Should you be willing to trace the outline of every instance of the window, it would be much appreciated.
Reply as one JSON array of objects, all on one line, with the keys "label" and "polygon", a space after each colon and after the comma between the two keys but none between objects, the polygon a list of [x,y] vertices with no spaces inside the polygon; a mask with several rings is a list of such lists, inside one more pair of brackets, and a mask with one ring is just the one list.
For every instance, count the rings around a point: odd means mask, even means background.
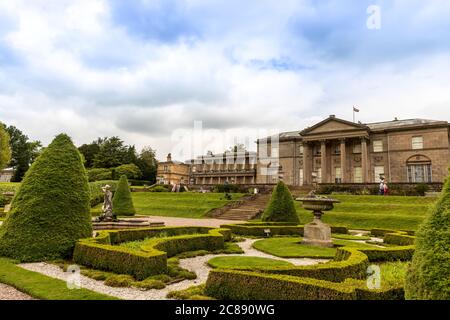
[{"label": "window", "polygon": [[304,154],[304,147],[305,146],[301,145],[299,147],[299,154],[302,155]]},{"label": "window", "polygon": [[341,169],[340,167],[336,167],[335,170],[335,183],[341,183],[342,181],[342,174]]},{"label": "window", "polygon": [[373,152],[383,152],[383,141],[381,140],[374,140],[373,143]]},{"label": "window", "polygon": [[304,178],[303,169],[300,169],[299,172],[299,183],[302,187],[304,184]]},{"label": "window", "polygon": [[353,147],[353,153],[362,153],[361,144],[359,143],[355,143]]},{"label": "window", "polygon": [[432,169],[431,164],[409,164],[411,165],[407,165],[407,168],[408,182],[413,183],[431,183],[432,181]]},{"label": "window", "polygon": [[421,137],[413,137],[412,140],[412,149],[416,150],[419,149],[423,149],[423,137],[419,136]]},{"label": "window", "polygon": [[164,168],[164,172],[168,172],[169,170],[167,165],[163,165],[165,166],[162,168]]},{"label": "window", "polygon": [[341,152],[340,144],[336,144],[334,147],[334,153],[336,154],[340,154]]},{"label": "window", "polygon": [[315,145],[314,148],[314,154],[317,155],[321,155],[321,146],[319,145]]},{"label": "window", "polygon": [[354,170],[354,183],[361,183],[363,182],[362,171],[362,167],[355,167]]},{"label": "window", "polygon": [[375,166],[374,169],[374,182],[379,182],[380,178],[383,177],[384,177],[384,166]]}]

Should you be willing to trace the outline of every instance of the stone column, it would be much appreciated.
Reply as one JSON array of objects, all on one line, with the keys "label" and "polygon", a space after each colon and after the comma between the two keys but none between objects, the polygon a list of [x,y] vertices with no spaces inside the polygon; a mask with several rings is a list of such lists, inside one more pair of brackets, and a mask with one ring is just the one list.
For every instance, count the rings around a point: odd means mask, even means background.
[{"label": "stone column", "polygon": [[364,137],[362,138],[361,139],[361,150],[362,154],[361,158],[362,168],[362,179],[363,183],[367,183],[368,181],[368,154],[367,141],[365,137]]},{"label": "stone column", "polygon": [[347,161],[346,156],[346,143],[345,138],[344,138],[340,140],[340,154],[341,172],[341,179],[342,183],[346,183],[347,181],[347,170],[346,165]]},{"label": "stone column", "polygon": [[328,179],[327,161],[326,142],[327,141],[323,140],[321,142],[321,182],[323,183],[327,183],[329,182]]},{"label": "stone column", "polygon": [[308,142],[303,142],[303,177],[304,185],[309,185],[312,183],[311,178],[311,172],[312,166],[311,157],[312,153],[311,146]]}]

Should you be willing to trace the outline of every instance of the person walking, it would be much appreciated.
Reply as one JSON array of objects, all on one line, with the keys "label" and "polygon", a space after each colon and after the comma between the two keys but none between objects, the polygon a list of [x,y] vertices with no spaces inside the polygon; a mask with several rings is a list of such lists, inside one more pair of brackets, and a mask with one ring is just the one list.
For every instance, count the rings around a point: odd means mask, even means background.
[{"label": "person walking", "polygon": [[389,190],[388,185],[386,181],[384,181],[384,193],[383,193],[386,197],[389,193]]},{"label": "person walking", "polygon": [[379,195],[384,195],[384,178],[381,177],[380,179],[379,190]]}]

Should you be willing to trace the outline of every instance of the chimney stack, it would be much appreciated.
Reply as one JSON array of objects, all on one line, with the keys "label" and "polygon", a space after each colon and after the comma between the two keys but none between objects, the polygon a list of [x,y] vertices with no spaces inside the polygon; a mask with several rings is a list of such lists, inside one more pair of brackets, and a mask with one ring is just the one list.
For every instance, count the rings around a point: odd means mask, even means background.
[{"label": "chimney stack", "polygon": [[172,161],[171,154],[170,152],[167,156],[167,162],[171,162]]}]

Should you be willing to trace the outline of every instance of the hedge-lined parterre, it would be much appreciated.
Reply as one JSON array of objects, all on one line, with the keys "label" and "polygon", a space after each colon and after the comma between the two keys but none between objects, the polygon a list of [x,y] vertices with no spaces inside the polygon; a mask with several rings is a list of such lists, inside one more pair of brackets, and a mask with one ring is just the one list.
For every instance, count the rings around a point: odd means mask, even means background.
[{"label": "hedge-lined parterre", "polygon": [[[215,250],[224,248],[224,242],[231,240],[231,231],[226,229],[216,229],[204,227],[165,227],[161,228],[148,228],[106,231],[99,232],[98,236],[94,238],[81,239],[76,243],[73,258],[74,262],[97,269],[123,274],[129,274],[140,280],[156,274],[162,274],[167,272],[167,258],[186,251],[201,250]],[[117,244],[129,241],[143,240],[150,237],[155,237],[154,241],[148,242],[138,250]]]}]

